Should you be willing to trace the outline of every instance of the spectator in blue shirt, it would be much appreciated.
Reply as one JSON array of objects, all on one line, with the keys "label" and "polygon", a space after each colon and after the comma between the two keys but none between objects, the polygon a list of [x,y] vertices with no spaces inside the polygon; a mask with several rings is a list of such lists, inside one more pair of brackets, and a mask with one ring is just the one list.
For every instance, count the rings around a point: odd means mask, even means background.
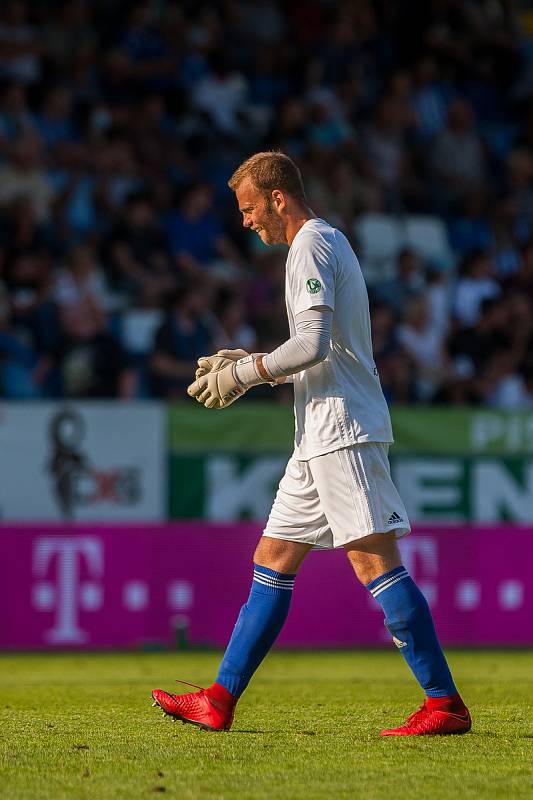
[{"label": "spectator in blue shirt", "polygon": [[174,292],[169,299],[169,314],[156,333],[150,364],[152,389],[155,396],[170,399],[183,398],[191,376],[195,372],[197,359],[201,356],[214,351],[215,321],[210,312],[205,285],[198,283],[192,283]]},{"label": "spectator in blue shirt", "polygon": [[235,248],[226,237],[213,208],[213,191],[210,185],[203,183],[195,183],[184,192],[179,209],[168,216],[166,222],[166,231],[169,248],[176,260],[178,268],[186,274],[197,277],[205,276],[206,270],[214,266],[214,262],[221,260],[237,265],[241,260]]}]

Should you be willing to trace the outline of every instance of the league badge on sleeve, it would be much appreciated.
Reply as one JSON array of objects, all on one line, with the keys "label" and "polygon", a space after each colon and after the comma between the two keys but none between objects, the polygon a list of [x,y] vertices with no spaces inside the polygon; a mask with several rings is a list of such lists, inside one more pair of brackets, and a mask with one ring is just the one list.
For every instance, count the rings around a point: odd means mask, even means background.
[{"label": "league badge on sleeve", "polygon": [[307,291],[311,294],[315,294],[321,290],[322,286],[318,279],[309,278],[306,283],[306,287]]}]

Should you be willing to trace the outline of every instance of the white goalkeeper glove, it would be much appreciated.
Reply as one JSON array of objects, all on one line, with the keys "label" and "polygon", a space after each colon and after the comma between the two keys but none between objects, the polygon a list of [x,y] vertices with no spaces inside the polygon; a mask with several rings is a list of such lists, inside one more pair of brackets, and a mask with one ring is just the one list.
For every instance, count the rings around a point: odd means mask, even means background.
[{"label": "white goalkeeper glove", "polygon": [[188,394],[209,408],[223,408],[231,404],[253,386],[268,382],[272,386],[285,382],[285,377],[273,380],[271,375],[267,372],[262,362],[263,353],[248,354],[243,350],[220,350],[216,355],[199,358],[194,382],[187,389]]},{"label": "white goalkeeper glove", "polygon": [[225,366],[202,376],[191,384],[187,390],[188,395],[197,399],[197,401],[203,403],[207,409],[215,408],[219,409],[227,407],[245,393],[246,389],[235,376],[235,362],[231,361]]},{"label": "white goalkeeper glove", "polygon": [[261,359],[263,354],[247,354],[235,361],[221,356],[209,357],[198,360],[203,362],[198,368],[203,370],[210,362],[217,368],[207,373],[202,375],[188,387],[187,391],[190,396],[194,397],[208,408],[223,408],[233,403],[251,387],[262,383],[271,382],[271,378],[262,365]]},{"label": "white goalkeeper glove", "polygon": [[218,371],[228,365],[228,363],[237,361],[248,356],[247,350],[239,349],[230,350],[228,349],[222,349],[215,354],[210,356],[206,356],[198,358],[198,367],[195,374],[196,380],[205,375],[211,372]]}]

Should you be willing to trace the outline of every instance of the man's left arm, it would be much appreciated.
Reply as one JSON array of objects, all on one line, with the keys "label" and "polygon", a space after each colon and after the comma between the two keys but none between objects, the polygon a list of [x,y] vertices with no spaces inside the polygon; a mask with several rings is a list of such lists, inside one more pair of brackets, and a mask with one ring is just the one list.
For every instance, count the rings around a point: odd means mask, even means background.
[{"label": "man's left arm", "polygon": [[288,278],[289,292],[295,317],[296,333],[270,354],[252,354],[205,376],[194,382],[188,389],[188,393],[209,408],[222,408],[234,402],[251,387],[262,383],[273,382],[313,366],[326,358],[330,345],[335,295],[336,258],[329,243],[321,238],[314,237],[302,243],[293,261]]},{"label": "man's left arm", "polygon": [[247,388],[262,382],[273,382],[283,377],[287,377],[316,365],[326,358],[329,350],[331,336],[333,312],[328,306],[321,306],[299,313],[296,317],[296,334],[269,354],[251,356],[236,363],[235,376]]},{"label": "man's left arm", "polygon": [[[282,377],[291,375],[313,366],[325,358],[329,350],[331,336],[333,311],[335,306],[335,284],[337,268],[337,259],[330,242],[320,236],[309,236],[305,235],[287,268],[288,290],[296,328],[296,334],[271,353],[256,359],[253,363],[257,377],[261,377],[264,381],[276,380]],[[237,362],[236,375],[248,387],[254,377],[250,365]]]},{"label": "man's left arm", "polygon": [[235,362],[230,361],[220,369],[214,370],[197,378],[195,382],[188,387],[188,394],[209,408],[223,408],[233,403],[250,388],[261,383],[274,383],[285,377],[311,367],[325,359],[328,353],[331,335],[333,311],[327,307],[318,307],[298,314],[296,318],[296,334],[269,354],[251,354]]}]

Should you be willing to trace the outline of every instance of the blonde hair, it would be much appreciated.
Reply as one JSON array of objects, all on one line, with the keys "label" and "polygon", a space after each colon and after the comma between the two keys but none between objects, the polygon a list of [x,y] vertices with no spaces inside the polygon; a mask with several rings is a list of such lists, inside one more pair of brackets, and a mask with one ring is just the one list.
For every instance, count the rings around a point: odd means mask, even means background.
[{"label": "blonde hair", "polygon": [[254,154],[241,164],[235,171],[227,183],[234,192],[245,179],[249,179],[255,188],[269,196],[273,190],[279,190],[289,195],[300,202],[305,203],[306,199],[301,173],[299,169],[290,157],[278,151],[267,151]]}]

